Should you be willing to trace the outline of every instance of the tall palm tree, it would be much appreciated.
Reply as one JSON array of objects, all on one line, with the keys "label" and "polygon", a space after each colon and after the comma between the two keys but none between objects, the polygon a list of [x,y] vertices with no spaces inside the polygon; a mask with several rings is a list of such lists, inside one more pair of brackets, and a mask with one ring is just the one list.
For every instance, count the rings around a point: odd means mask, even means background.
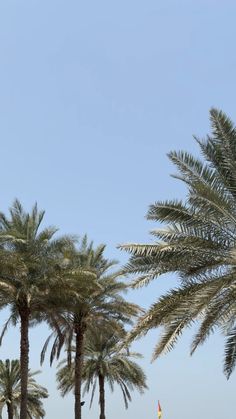
[{"label": "tall palm tree", "polygon": [[228,117],[220,111],[213,108],[210,112],[212,128],[212,134],[204,140],[196,139],[198,143],[205,162],[184,151],[169,153],[169,157],[179,171],[174,177],[184,182],[188,191],[185,201],[173,200],[162,202],[157,202],[150,207],[147,218],[167,225],[164,230],[158,229],[152,232],[154,236],[158,241],[152,244],[128,244],[121,247],[131,253],[131,257],[125,271],[138,275],[133,285],[142,285],[167,272],[175,272],[179,275],[181,282],[179,288],[171,290],[152,306],[140,320],[130,336],[131,339],[140,336],[152,328],[162,326],[164,330],[161,338],[154,351],[154,358],[166,351],[171,350],[182,332],[196,320],[200,322],[199,328],[193,340],[191,354],[213,332],[218,328],[226,335],[224,370],[228,378],[235,367],[236,359],[236,128]]},{"label": "tall palm tree", "polygon": [[[65,344],[68,354],[68,361],[70,364],[71,347],[74,340],[75,344],[75,385],[74,389],[75,399],[75,404],[74,409],[75,415],[75,419],[81,419],[81,394],[82,372],[85,332],[99,319],[115,320],[117,319],[128,323],[132,322],[132,319],[140,313],[140,308],[136,305],[128,302],[121,296],[121,292],[126,291],[127,285],[119,279],[120,272],[114,272],[110,273],[110,269],[116,262],[108,260],[104,257],[105,246],[101,245],[93,249],[93,243],[88,243],[85,236],[82,241],[79,249],[68,255],[68,261],[67,270],[80,274],[68,280],[68,288],[64,295],[67,312],[64,318],[65,320],[58,333],[58,329],[55,330],[56,337],[52,347],[51,358],[51,363],[55,356],[59,356],[61,348]],[[47,340],[43,348],[41,360],[43,362],[46,350],[53,333]]]},{"label": "tall palm tree", "polygon": [[[128,406],[128,402],[131,401],[131,391],[136,389],[141,393],[147,388],[146,381],[146,377],[141,367],[132,359],[141,357],[141,354],[130,352],[129,350],[120,348],[120,341],[126,336],[123,332],[121,336],[114,332],[113,328],[98,324],[97,327],[93,327],[86,335],[84,354],[84,360],[82,378],[85,384],[84,389],[84,393],[88,392],[92,389],[91,401],[90,405],[92,404],[97,382],[99,386],[100,419],[105,419],[105,381],[109,384],[111,390],[114,391],[114,384],[118,384],[122,392],[126,409]],[[57,379],[62,396],[66,394],[74,388],[75,374],[75,364],[73,363],[69,366],[64,364],[67,362],[64,360],[59,366],[63,365],[57,373]]]},{"label": "tall palm tree", "polygon": [[[20,364],[19,360],[11,360],[7,359],[6,361],[0,361],[0,416],[2,419],[2,411],[5,406],[7,407],[8,419],[12,419],[19,416],[19,411],[21,395],[21,387],[20,383],[21,379],[20,368]],[[28,378],[28,390],[27,413],[27,419],[40,419],[45,416],[45,412],[43,408],[42,399],[49,397],[46,389],[38,384],[33,377],[40,372],[39,371],[33,372],[29,371]]]},{"label": "tall palm tree", "polygon": [[11,314],[3,329],[0,339],[0,343],[5,332],[10,324],[16,325],[19,318],[20,324],[20,354],[21,376],[21,400],[20,419],[27,419],[27,390],[29,355],[29,344],[28,333],[29,325],[35,315],[41,312],[45,315],[49,308],[48,303],[48,299],[50,288],[54,286],[54,291],[60,288],[55,286],[55,281],[59,276],[59,251],[71,241],[67,236],[60,239],[52,239],[57,230],[54,226],[41,230],[41,225],[44,215],[44,211],[38,211],[36,204],[30,213],[26,213],[18,200],[15,201],[10,209],[10,216],[9,218],[0,212],[0,308],[9,307]]}]

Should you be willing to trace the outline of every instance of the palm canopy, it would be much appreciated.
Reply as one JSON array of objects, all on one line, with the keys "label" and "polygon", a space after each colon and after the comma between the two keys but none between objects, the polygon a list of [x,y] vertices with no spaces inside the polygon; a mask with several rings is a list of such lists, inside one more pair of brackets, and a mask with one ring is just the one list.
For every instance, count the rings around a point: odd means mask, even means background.
[{"label": "palm canopy", "polygon": [[236,210],[236,128],[228,117],[220,111],[213,108],[210,112],[212,128],[212,134],[204,140],[197,139],[204,161],[182,151],[169,153],[169,158],[178,170],[174,177],[184,182],[187,187],[188,191],[185,201],[177,200],[157,202],[149,207],[147,219],[166,224],[165,229],[157,229],[151,232],[157,241],[152,244],[127,244],[120,247],[131,253],[131,258],[126,267],[126,272],[136,274],[137,278],[134,282],[134,286],[144,285],[161,275],[170,272],[176,272],[182,281],[179,288],[171,290],[152,306],[140,320],[129,338],[135,338],[145,333],[152,328],[163,326],[164,330],[161,338],[154,351],[154,358],[163,352],[172,349],[183,330],[197,320],[201,323],[192,343],[191,353],[204,342],[208,336],[218,328],[226,335],[224,370],[228,378],[236,363]]},{"label": "palm canopy", "polygon": [[[112,392],[114,391],[114,385],[117,384],[120,386],[124,399],[125,407],[128,408],[128,402],[131,401],[131,391],[136,389],[142,393],[147,388],[146,381],[146,377],[142,369],[133,359],[140,358],[140,354],[132,352],[127,349],[121,349],[121,342],[125,337],[125,332],[121,329],[115,333],[113,327],[106,324],[97,324],[97,326],[90,329],[86,334],[84,353],[84,360],[82,377],[84,384],[84,394],[92,389],[91,398],[91,404],[92,404],[97,382],[101,383],[101,377],[103,382],[107,382]],[[57,373],[58,387],[63,397],[74,388],[74,362],[69,368],[64,359],[59,365],[60,368]]]},{"label": "palm canopy", "polygon": [[[117,261],[106,259],[104,255],[106,245],[93,246],[93,242],[88,243],[87,236],[83,236],[79,248],[72,249],[68,254],[66,275],[67,281],[67,287],[64,291],[64,299],[63,318],[61,317],[55,328],[53,323],[49,323],[53,331],[45,343],[41,355],[41,362],[43,362],[49,344],[52,338],[55,337],[51,352],[50,361],[52,364],[54,358],[59,356],[63,345],[65,345],[68,353],[68,358],[70,363],[70,352],[74,337],[75,325],[78,324],[82,327],[83,332],[91,327],[99,320],[107,321],[115,327],[118,320],[128,324],[132,324],[134,318],[138,316],[142,311],[138,305],[129,302],[121,295],[128,290],[128,285],[121,278],[122,272],[118,270],[111,270],[117,263]],[[58,313],[62,314],[60,308]]]},{"label": "palm canopy", "polygon": [[[58,230],[54,227],[50,227],[40,230],[42,221],[44,216],[44,211],[38,211],[37,203],[33,208],[31,213],[26,213],[18,200],[15,201],[10,209],[10,217],[8,218],[2,213],[0,213],[0,260],[1,264],[0,273],[0,309],[6,306],[10,307],[11,315],[6,327],[12,322],[15,326],[18,316],[22,310],[28,310],[32,318],[33,314],[47,309],[47,296],[51,286],[58,287],[58,282],[54,280],[59,278],[58,273],[61,261],[63,257],[63,248],[72,246],[72,238],[65,236],[55,240],[53,237]],[[2,331],[5,332],[6,328]]]},{"label": "palm canopy", "polygon": [[[20,385],[20,364],[19,360],[11,360],[7,359],[6,361],[0,361],[0,405],[1,413],[5,406],[12,409],[12,413],[15,417],[19,417],[20,397],[21,392]],[[34,378],[35,375],[39,373],[39,370],[34,372],[29,372],[28,383],[28,394],[27,411],[27,415],[29,419],[40,419],[45,416],[45,412],[43,408],[42,399],[48,398],[48,393],[46,389],[38,384],[37,383]]]}]

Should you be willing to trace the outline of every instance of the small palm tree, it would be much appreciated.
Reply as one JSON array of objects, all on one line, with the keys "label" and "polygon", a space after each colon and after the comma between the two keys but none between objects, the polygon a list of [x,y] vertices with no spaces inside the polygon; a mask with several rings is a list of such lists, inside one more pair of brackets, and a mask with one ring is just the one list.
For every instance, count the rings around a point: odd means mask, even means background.
[{"label": "small palm tree", "polygon": [[187,185],[188,192],[185,202],[178,200],[172,200],[164,202],[157,202],[149,208],[148,219],[167,224],[165,230],[157,229],[152,234],[159,240],[154,244],[128,244],[121,247],[132,254],[125,271],[137,275],[136,286],[145,284],[157,277],[168,272],[174,272],[178,274],[182,284],[176,289],[171,290],[152,306],[140,320],[130,336],[131,339],[142,335],[152,328],[162,326],[164,330],[161,339],[154,350],[154,358],[173,348],[178,338],[185,328],[189,327],[195,320],[200,321],[200,327],[192,342],[191,354],[201,344],[205,342],[206,338],[218,328],[226,335],[224,370],[228,378],[236,365],[236,128],[227,116],[220,111],[212,109],[210,113],[212,126],[212,135],[205,140],[197,140],[205,162],[185,152],[170,152],[169,157],[179,171],[174,177],[182,181]]},{"label": "small palm tree", "polygon": [[37,314],[43,313],[43,319],[50,308],[49,301],[50,290],[54,286],[54,300],[55,298],[55,290],[60,288],[55,285],[55,280],[58,279],[60,271],[59,266],[59,260],[60,250],[66,246],[71,241],[67,236],[60,239],[52,239],[57,230],[53,227],[46,228],[40,231],[41,225],[44,215],[44,211],[38,211],[37,205],[34,206],[31,213],[26,213],[17,199],[10,210],[10,217],[8,218],[2,213],[0,213],[0,308],[9,307],[11,314],[3,329],[0,339],[0,344],[9,324],[16,325],[19,318],[20,322],[20,354],[21,376],[21,400],[20,419],[27,419],[27,394],[29,351],[29,343],[28,332],[30,323]]},{"label": "small palm tree", "polygon": [[[19,416],[20,401],[21,397],[21,383],[20,364],[19,360],[11,360],[11,362],[8,358],[5,362],[0,361],[0,408],[1,414],[4,407],[7,406],[8,419],[12,419]],[[40,419],[45,416],[45,412],[43,408],[42,399],[48,398],[48,393],[46,389],[38,384],[33,377],[40,372],[39,371],[33,372],[29,371],[28,378],[28,390],[27,413],[27,419]]]},{"label": "small palm tree", "polygon": [[[141,368],[132,358],[142,357],[140,354],[131,352],[126,349],[121,349],[120,344],[121,336],[114,332],[113,328],[105,325],[98,324],[96,328],[91,329],[86,335],[86,340],[84,352],[84,360],[82,376],[84,383],[84,393],[88,392],[92,389],[91,401],[90,405],[92,404],[97,382],[99,386],[100,419],[105,419],[105,382],[108,383],[112,391],[114,390],[114,384],[118,384],[122,392],[126,409],[128,406],[128,402],[131,401],[131,391],[136,389],[141,393],[147,388],[146,381],[146,376]],[[75,366],[73,362],[69,368],[66,364],[60,368],[57,374],[57,378],[62,397],[74,388],[75,372]],[[67,361],[63,361],[59,365],[63,365]],[[122,339],[126,336],[123,332]]]},{"label": "small palm tree", "polygon": [[81,394],[82,372],[84,345],[84,339],[86,331],[96,323],[99,319],[118,320],[131,323],[133,318],[140,313],[140,308],[136,305],[128,302],[121,296],[121,292],[126,291],[127,286],[123,281],[119,280],[120,272],[110,273],[109,270],[116,262],[108,260],[104,257],[105,246],[103,245],[93,248],[93,243],[88,244],[86,236],[82,241],[79,249],[68,255],[68,260],[67,271],[71,270],[75,276],[68,279],[68,288],[64,293],[66,313],[64,317],[64,322],[58,332],[58,327],[55,331],[47,340],[43,348],[41,360],[43,362],[47,347],[52,336],[56,335],[51,354],[51,363],[55,356],[59,357],[60,351],[64,343],[68,352],[68,363],[70,363],[70,358],[72,343],[75,342],[75,384],[74,388],[75,400],[75,419],[81,419]]}]

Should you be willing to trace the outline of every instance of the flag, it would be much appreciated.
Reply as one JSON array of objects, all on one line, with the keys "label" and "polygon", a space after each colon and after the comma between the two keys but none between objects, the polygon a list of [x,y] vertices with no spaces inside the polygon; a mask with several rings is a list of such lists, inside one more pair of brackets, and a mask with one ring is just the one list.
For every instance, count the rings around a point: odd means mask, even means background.
[{"label": "flag", "polygon": [[162,411],[161,406],[159,400],[158,401],[158,412],[157,410],[158,415],[158,419],[161,419],[162,417]]}]

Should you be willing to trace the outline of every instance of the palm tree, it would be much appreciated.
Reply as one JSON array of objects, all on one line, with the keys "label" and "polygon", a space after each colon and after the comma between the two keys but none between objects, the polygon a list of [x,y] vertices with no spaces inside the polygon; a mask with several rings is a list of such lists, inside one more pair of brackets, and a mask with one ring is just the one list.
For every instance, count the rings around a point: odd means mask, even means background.
[{"label": "palm tree", "polygon": [[109,320],[118,320],[131,323],[133,318],[140,313],[140,309],[137,305],[129,303],[119,294],[127,290],[127,286],[123,281],[119,280],[120,272],[109,273],[110,268],[114,266],[116,262],[107,260],[104,256],[105,245],[101,245],[94,249],[92,243],[88,244],[86,235],[82,241],[79,249],[68,255],[68,262],[67,269],[78,275],[73,278],[68,280],[68,288],[65,294],[65,307],[67,307],[63,325],[49,336],[43,348],[41,360],[43,362],[47,347],[52,336],[56,335],[51,354],[51,363],[56,355],[58,358],[63,344],[65,344],[68,354],[68,363],[70,363],[71,349],[73,339],[75,342],[75,385],[74,389],[75,397],[75,419],[81,419],[81,394],[82,372],[85,333],[98,319]]},{"label": "palm tree", "polygon": [[168,272],[174,272],[179,275],[181,282],[179,288],[171,290],[157,301],[138,322],[130,336],[133,339],[146,333],[152,328],[162,326],[164,330],[161,338],[154,351],[154,358],[173,348],[178,338],[187,327],[197,320],[201,323],[192,343],[191,354],[213,332],[218,328],[226,335],[224,370],[228,378],[235,367],[236,359],[236,128],[228,117],[220,111],[213,108],[210,112],[212,134],[204,140],[196,139],[205,162],[184,151],[169,153],[169,157],[179,171],[174,177],[184,182],[188,191],[185,201],[173,200],[156,203],[150,207],[147,218],[167,225],[164,230],[158,228],[152,233],[158,241],[152,244],[127,244],[121,247],[131,253],[131,258],[126,267],[126,271],[137,275],[134,286],[147,284],[155,278]]},{"label": "palm tree", "polygon": [[[146,381],[146,376],[141,368],[132,358],[142,357],[140,354],[131,352],[126,349],[121,349],[120,342],[126,336],[123,332],[121,336],[114,332],[113,328],[98,324],[97,327],[93,327],[86,335],[84,354],[84,360],[82,378],[85,384],[84,389],[84,393],[89,392],[92,387],[91,404],[92,404],[97,382],[99,386],[100,419],[105,419],[105,383],[107,381],[112,391],[114,390],[114,384],[118,384],[122,392],[126,409],[128,406],[128,402],[131,401],[131,393],[135,388],[141,393],[147,388]],[[57,374],[57,380],[63,397],[74,388],[75,374],[75,365],[73,362],[70,367],[66,365],[60,368]],[[66,363],[65,359],[59,366]]]},{"label": "palm tree", "polygon": [[54,286],[54,290],[60,288],[55,286],[55,279],[57,284],[60,271],[59,266],[59,251],[71,241],[67,236],[60,239],[52,239],[57,230],[53,227],[46,228],[40,231],[41,225],[44,215],[44,211],[38,211],[37,205],[34,206],[31,213],[26,213],[17,199],[10,210],[10,218],[8,218],[2,213],[0,213],[0,308],[10,307],[10,316],[4,327],[0,339],[0,343],[5,332],[10,324],[16,325],[19,318],[20,322],[20,354],[21,376],[21,400],[20,419],[27,419],[27,390],[29,355],[29,346],[28,331],[30,323],[37,313],[38,317],[41,311],[44,318],[49,308],[48,301],[50,288]]},{"label": "palm tree", "polygon": [[[11,362],[8,358],[5,362],[1,361],[0,362],[0,416],[2,419],[2,411],[5,406],[7,407],[8,419],[13,419],[14,417],[18,417],[19,413],[20,402],[21,396],[21,387],[20,383],[21,379],[20,368],[20,364],[19,360],[11,360]],[[40,372],[39,371],[33,372],[29,371],[28,378],[28,390],[27,413],[27,419],[42,419],[45,415],[45,411],[44,411],[41,399],[48,398],[48,393],[46,389],[38,384],[33,377]]]}]

